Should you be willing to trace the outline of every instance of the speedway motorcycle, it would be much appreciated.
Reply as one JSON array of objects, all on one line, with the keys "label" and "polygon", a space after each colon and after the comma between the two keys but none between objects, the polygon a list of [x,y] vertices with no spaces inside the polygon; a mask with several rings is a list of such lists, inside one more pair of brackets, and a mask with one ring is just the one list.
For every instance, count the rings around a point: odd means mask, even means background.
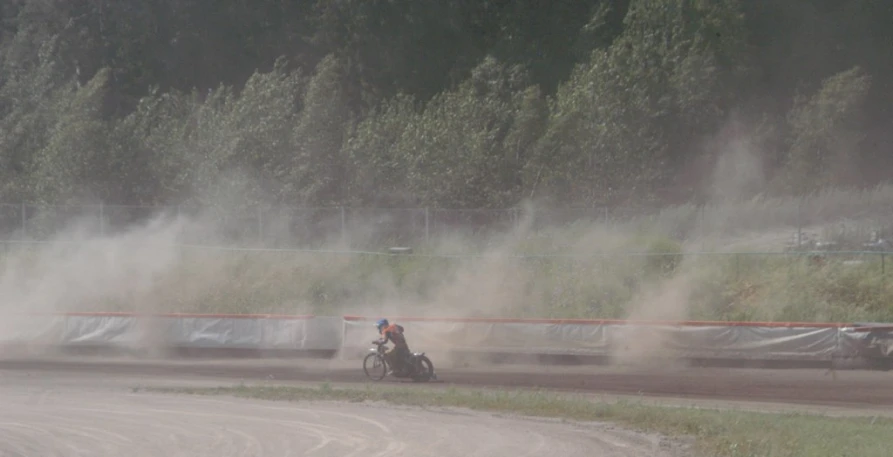
[{"label": "speedway motorcycle", "polygon": [[[416,382],[426,382],[436,380],[433,364],[424,352],[415,352],[408,355],[404,361],[402,369],[398,371],[395,369],[391,376],[401,379],[411,379]],[[388,367],[384,355],[388,348],[386,344],[377,342],[373,342],[375,347],[370,348],[368,353],[363,360],[363,368],[366,376],[375,381],[379,381],[385,378],[388,372]]]}]

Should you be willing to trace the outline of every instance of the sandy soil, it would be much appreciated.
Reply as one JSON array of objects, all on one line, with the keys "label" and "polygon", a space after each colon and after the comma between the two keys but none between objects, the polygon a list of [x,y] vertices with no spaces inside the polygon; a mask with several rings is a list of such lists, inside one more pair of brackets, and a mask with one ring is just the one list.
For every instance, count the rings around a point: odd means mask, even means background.
[{"label": "sandy soil", "polygon": [[[243,360],[148,360],[62,357],[16,358],[8,355],[0,359],[0,456],[92,455],[211,456],[385,456],[467,456],[534,455],[557,449],[559,455],[648,456],[688,456],[687,446],[655,435],[630,432],[607,424],[579,424],[489,415],[452,410],[423,410],[382,405],[328,403],[290,404],[229,398],[150,394],[134,387],[223,386],[239,383],[317,385],[321,382],[346,385],[366,381],[358,364],[347,361]],[[483,368],[446,368],[438,371],[443,384],[398,384],[410,388],[480,387],[487,388],[527,388],[546,387],[582,392],[609,401],[632,398],[646,403],[783,412],[793,410],[838,415],[893,415],[893,389],[889,389],[891,373],[840,371],[833,375],[823,370],[764,370],[669,367],[538,367],[502,366]]]},{"label": "sandy soil", "polygon": [[685,456],[685,448],[654,435],[629,432],[607,424],[579,424],[488,415],[455,410],[436,411],[363,404],[321,403],[293,404],[218,397],[149,394],[123,387],[139,378],[93,374],[40,373],[0,370],[0,401],[4,407],[0,425],[0,456],[32,457],[45,456],[311,456],[464,456],[519,456],[549,453],[565,456]]},{"label": "sandy soil", "polygon": [[[650,397],[779,403],[849,408],[893,410],[893,372],[839,371],[832,373],[819,369],[776,370],[674,367],[570,367],[496,366],[498,367],[446,368],[437,370],[441,386],[468,386],[506,388],[547,388],[599,394],[617,394]],[[366,381],[359,362],[274,360],[151,360],[76,358],[7,358],[0,359],[0,370],[25,371],[35,373],[60,371],[102,373],[115,376],[138,376],[145,379],[188,376],[201,378],[226,380],[230,383],[242,380],[259,380],[354,383]]]}]

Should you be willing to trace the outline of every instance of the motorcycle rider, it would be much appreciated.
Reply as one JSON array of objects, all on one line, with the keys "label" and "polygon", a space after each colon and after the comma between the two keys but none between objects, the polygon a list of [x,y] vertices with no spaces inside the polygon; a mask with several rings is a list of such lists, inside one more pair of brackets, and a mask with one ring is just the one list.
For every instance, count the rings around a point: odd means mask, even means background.
[{"label": "motorcycle rider", "polygon": [[387,319],[383,318],[377,321],[375,325],[380,334],[381,338],[372,343],[377,344],[386,344],[388,341],[393,342],[393,347],[388,349],[384,355],[385,360],[389,368],[388,376],[392,373],[401,371],[410,351],[403,333],[403,327],[396,324],[390,324]]}]

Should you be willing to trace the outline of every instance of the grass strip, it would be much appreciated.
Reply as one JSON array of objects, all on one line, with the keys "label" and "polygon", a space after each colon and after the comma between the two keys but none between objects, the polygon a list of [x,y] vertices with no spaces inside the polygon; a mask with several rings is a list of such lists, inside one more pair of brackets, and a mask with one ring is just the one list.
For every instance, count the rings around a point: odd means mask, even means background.
[{"label": "grass strip", "polygon": [[244,386],[209,388],[158,388],[146,389],[157,392],[202,395],[225,395],[246,398],[282,401],[311,401],[386,402],[397,405],[425,407],[450,407],[542,417],[560,418],[581,421],[606,421],[645,431],[658,432],[671,437],[690,437],[694,439],[695,451],[704,456],[745,457],[821,457],[830,456],[890,457],[893,447],[893,420],[875,417],[848,417],[842,418],[800,413],[763,413],[744,411],[646,405],[628,401],[608,402],[595,401],[588,397],[544,391],[505,391],[449,389],[404,389],[383,387],[351,388],[335,388],[324,384],[318,388],[283,386]]}]

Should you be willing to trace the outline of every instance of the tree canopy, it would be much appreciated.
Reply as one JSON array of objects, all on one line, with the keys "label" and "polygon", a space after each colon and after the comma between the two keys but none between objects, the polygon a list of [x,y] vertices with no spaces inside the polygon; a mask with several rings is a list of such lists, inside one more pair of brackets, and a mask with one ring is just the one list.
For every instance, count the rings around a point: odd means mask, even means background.
[{"label": "tree canopy", "polygon": [[745,137],[769,184],[753,191],[798,194],[829,185],[870,185],[893,177],[893,2],[878,0],[834,2],[827,0],[512,0],[362,0],[0,0],[0,201],[62,204],[94,199],[113,204],[258,203],[297,205],[420,205],[457,208],[507,207],[531,197],[567,206],[662,204],[711,198],[707,176],[732,143]]}]

